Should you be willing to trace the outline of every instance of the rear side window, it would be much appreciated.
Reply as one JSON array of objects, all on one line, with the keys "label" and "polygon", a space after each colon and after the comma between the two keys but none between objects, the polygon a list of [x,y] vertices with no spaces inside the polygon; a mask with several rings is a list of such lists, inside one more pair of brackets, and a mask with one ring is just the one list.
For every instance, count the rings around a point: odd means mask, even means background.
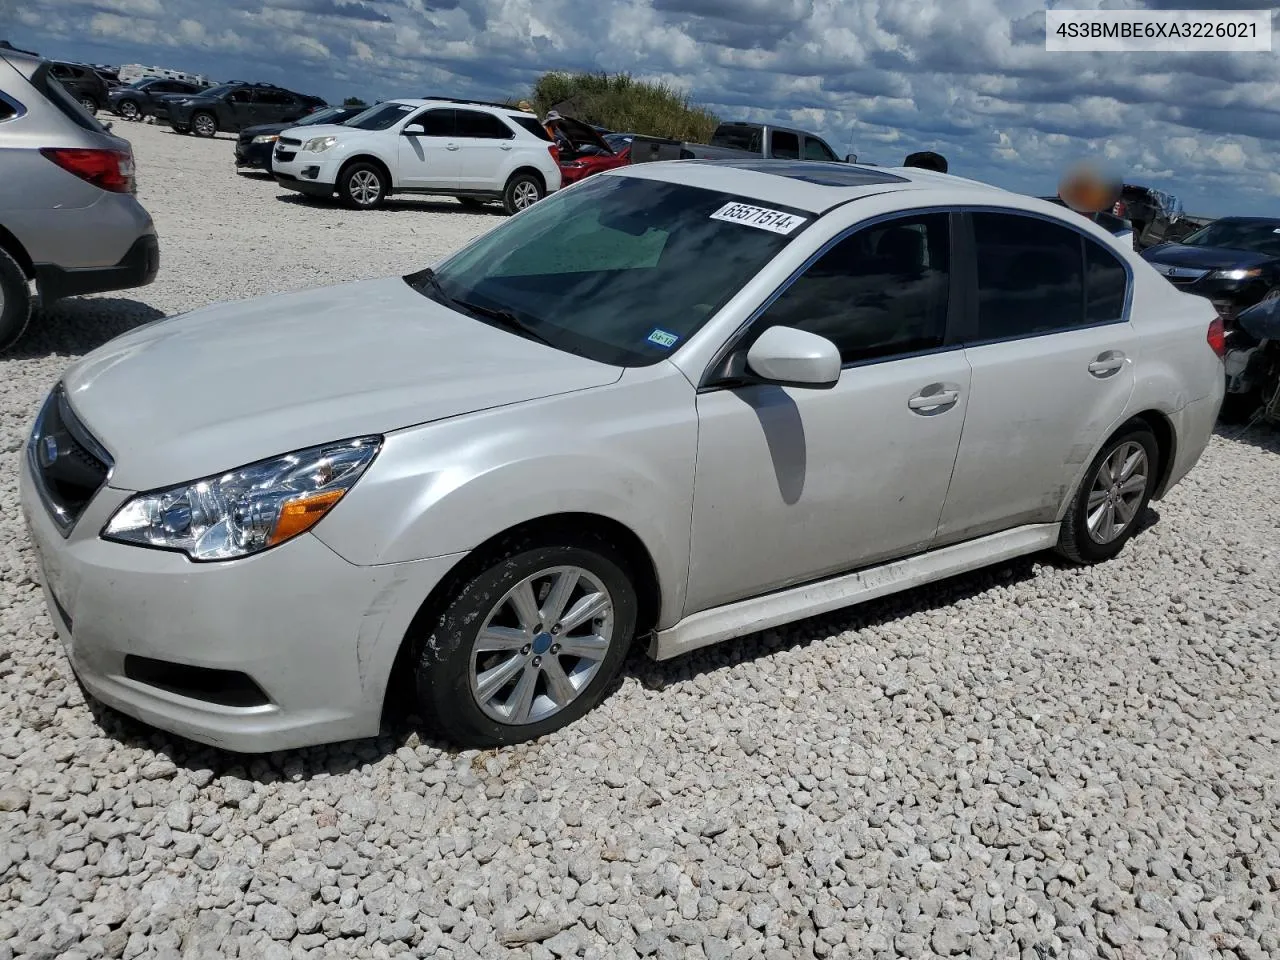
[{"label": "rear side window", "polygon": [[18,112],[18,108],[0,93],[0,122],[14,118]]},{"label": "rear side window", "polygon": [[800,159],[800,149],[799,138],[797,134],[783,131],[774,131],[772,135],[772,157],[779,159]]},{"label": "rear side window", "polygon": [[985,212],[972,214],[976,249],[978,293],[978,339],[983,341],[1040,335],[1081,326],[1084,322],[1083,254],[1081,234],[1062,225],[1029,216]]},{"label": "rear side window", "polygon": [[476,111],[458,110],[456,114],[456,137],[499,140],[513,138],[514,134],[499,118],[490,114]]},{"label": "rear side window", "polygon": [[911,353],[941,347],[945,335],[950,275],[949,215],[938,213],[897,218],[856,231],[831,248],[794,281],[763,314],[755,331],[778,325],[796,327],[825,337],[839,346],[845,364]]},{"label": "rear side window", "polygon": [[1085,249],[1085,273],[1086,313],[1085,318],[1087,323],[1104,323],[1122,319],[1127,290],[1127,271],[1118,257],[1098,243],[1082,237]]},{"label": "rear side window", "polygon": [[295,101],[294,97],[290,94],[281,90],[259,89],[255,95],[255,101],[261,103],[271,105],[292,105]]},{"label": "rear side window", "polygon": [[515,115],[511,115],[507,118],[522,128],[540,139],[550,142],[551,138],[544,127],[537,119],[533,117]]}]

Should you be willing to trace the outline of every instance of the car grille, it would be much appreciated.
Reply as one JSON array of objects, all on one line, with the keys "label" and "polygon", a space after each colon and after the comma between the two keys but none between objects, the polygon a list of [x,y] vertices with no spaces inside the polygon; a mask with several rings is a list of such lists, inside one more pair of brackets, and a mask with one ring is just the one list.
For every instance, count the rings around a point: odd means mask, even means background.
[{"label": "car grille", "polygon": [[283,146],[297,147],[301,146],[301,140],[293,138],[280,137],[278,141]]},{"label": "car grille", "polygon": [[29,466],[41,499],[64,536],[68,535],[93,498],[107,481],[113,463],[109,455],[84,427],[71,409],[63,388],[60,383],[50,395],[40,413],[28,445]]},{"label": "car grille", "polygon": [[292,151],[287,151],[277,150],[275,154],[276,161],[285,162],[289,162],[294,160],[296,156],[296,152]]},{"label": "car grille", "polygon": [[1176,285],[1180,285],[1193,283],[1205,276],[1209,271],[1203,268],[1178,267],[1156,264],[1156,269],[1170,282]]}]

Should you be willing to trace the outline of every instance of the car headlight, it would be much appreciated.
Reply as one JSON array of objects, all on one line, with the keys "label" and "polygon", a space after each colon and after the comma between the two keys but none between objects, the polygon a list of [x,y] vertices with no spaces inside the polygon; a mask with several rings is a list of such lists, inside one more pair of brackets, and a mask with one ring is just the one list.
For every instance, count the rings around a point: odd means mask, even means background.
[{"label": "car headlight", "polygon": [[1226,269],[1216,270],[1212,272],[1211,276],[1216,279],[1223,279],[1236,281],[1248,279],[1260,276],[1263,271],[1259,268],[1254,268],[1250,269]]},{"label": "car headlight", "polygon": [[382,442],[381,436],[369,436],[309,448],[245,466],[181,486],[138,494],[119,507],[102,532],[103,539],[147,547],[181,551],[195,561],[225,560],[251,555],[278,545],[310,529],[330,511],[352,487],[377,454]]},{"label": "car headlight", "polygon": [[337,142],[337,138],[333,136],[328,136],[324,137],[318,137],[305,141],[301,149],[307,152],[322,152],[330,148]]},{"label": "car headlight", "polygon": [[271,143],[277,141],[279,135],[258,135],[253,138],[252,143],[255,144],[262,144]]}]

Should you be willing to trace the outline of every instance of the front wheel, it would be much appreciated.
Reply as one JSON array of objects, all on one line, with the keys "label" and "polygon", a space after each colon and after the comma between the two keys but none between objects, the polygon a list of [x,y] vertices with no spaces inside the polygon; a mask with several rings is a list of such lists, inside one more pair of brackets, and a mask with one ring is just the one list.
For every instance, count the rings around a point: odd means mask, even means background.
[{"label": "front wheel", "polygon": [[418,648],[416,675],[418,699],[424,718],[450,741],[461,746],[486,748],[532,740],[574,722],[598,704],[623,664],[636,628],[637,594],[624,560],[605,540],[586,539],[553,545],[514,541],[491,555],[482,570],[460,586]]},{"label": "front wheel", "polygon": [[0,248],[0,354],[16,343],[24,332],[32,316],[33,305],[26,278],[20,266],[4,249]]},{"label": "front wheel", "polygon": [[378,167],[368,163],[355,163],[343,170],[339,176],[337,187],[339,196],[344,205],[356,209],[373,209],[382,205],[387,193],[387,184],[385,174]]},{"label": "front wheel", "polygon": [[86,96],[79,98],[79,102],[86,111],[91,115],[96,115],[98,108],[96,101],[93,98]]},{"label": "front wheel", "polygon": [[1115,557],[1134,534],[1155,488],[1159,463],[1159,448],[1153,432],[1139,421],[1132,421],[1112,438],[1093,461],[1062,522],[1058,552],[1073,562],[1084,564],[1098,563]]},{"label": "front wheel", "polygon": [[218,130],[216,119],[212,114],[205,112],[198,112],[192,117],[191,124],[191,130],[198,136],[204,138],[210,138],[214,137]]},{"label": "front wheel", "polygon": [[137,121],[140,117],[140,110],[138,104],[131,100],[122,100],[116,107],[117,114],[127,121]]},{"label": "front wheel", "polygon": [[505,188],[503,198],[503,205],[507,214],[513,215],[533,205],[543,198],[545,191],[540,180],[531,173],[519,173],[512,177]]}]

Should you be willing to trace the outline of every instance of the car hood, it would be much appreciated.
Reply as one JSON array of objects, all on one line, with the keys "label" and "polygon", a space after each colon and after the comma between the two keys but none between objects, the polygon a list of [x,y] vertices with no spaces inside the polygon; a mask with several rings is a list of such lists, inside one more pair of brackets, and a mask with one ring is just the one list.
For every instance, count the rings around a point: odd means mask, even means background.
[{"label": "car hood", "polygon": [[273,134],[277,135],[293,127],[295,124],[287,123],[281,123],[261,124],[243,128],[240,130],[239,137],[242,140],[249,140],[256,136]]},{"label": "car hood", "polygon": [[300,128],[295,124],[285,127],[280,133],[289,133],[304,140],[327,136],[341,136],[349,139],[353,136],[359,136],[377,132],[385,133],[385,131],[369,131],[340,124],[320,124],[310,125]]},{"label": "car hood", "polygon": [[150,489],[192,480],[300,448],[361,435],[376,434],[481,410],[606,385],[619,379],[623,370],[552,348],[456,312],[414,291],[401,278],[387,278],[216,305],[150,324],[108,342],[73,366],[62,379],[73,408],[115,461],[111,484],[122,489]]},{"label": "car hood", "polygon": [[1262,253],[1226,248],[1195,246],[1173,243],[1164,243],[1150,248],[1143,252],[1143,257],[1153,263],[1175,266],[1208,269],[1249,268],[1274,262],[1276,258]]}]

